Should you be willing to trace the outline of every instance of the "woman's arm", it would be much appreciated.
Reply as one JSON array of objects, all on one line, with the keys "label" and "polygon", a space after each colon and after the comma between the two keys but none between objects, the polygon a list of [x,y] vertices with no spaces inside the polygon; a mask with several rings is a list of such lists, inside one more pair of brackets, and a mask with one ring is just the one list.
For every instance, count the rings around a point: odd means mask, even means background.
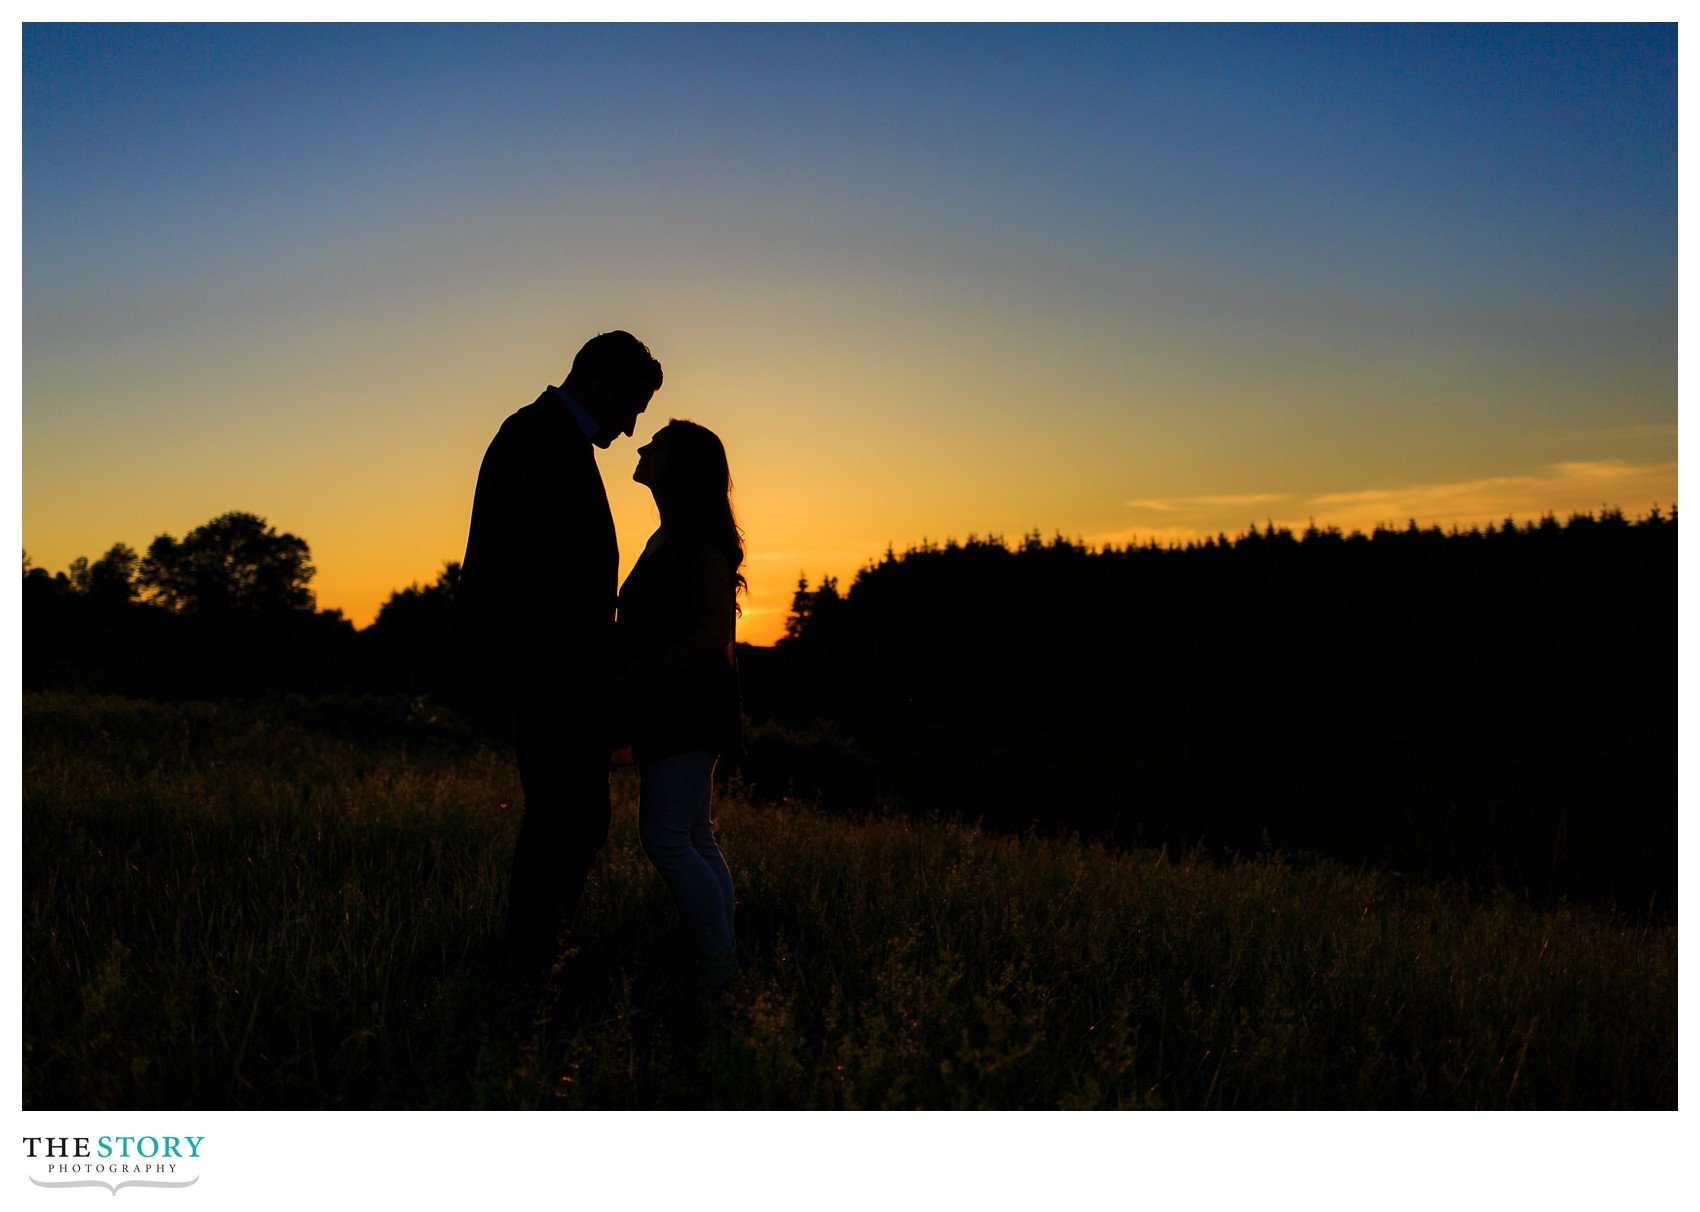
[{"label": "woman's arm", "polygon": [[735,636],[735,598],[728,561],[723,554],[709,547],[698,547],[692,554],[686,570],[685,584],[690,618],[695,621],[691,629],[672,645],[626,668],[616,679],[614,690],[617,699],[628,699],[654,684],[729,650]]}]

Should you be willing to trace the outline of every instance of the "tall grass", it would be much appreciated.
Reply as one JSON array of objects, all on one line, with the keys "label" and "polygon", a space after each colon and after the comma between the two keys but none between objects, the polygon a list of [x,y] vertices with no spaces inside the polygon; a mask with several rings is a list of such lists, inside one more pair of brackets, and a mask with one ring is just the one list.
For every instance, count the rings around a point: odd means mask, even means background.
[{"label": "tall grass", "polygon": [[993,836],[958,824],[832,817],[801,806],[721,798],[718,828],[738,886],[743,975],[729,996],[694,992],[672,903],[635,844],[633,783],[617,778],[615,832],[584,898],[574,950],[540,989],[507,985],[493,969],[519,798],[510,761],[448,737],[418,713],[381,736],[311,707],[164,706],[96,697],[26,696],[24,740],[24,1092],[26,1107],[147,1108],[1654,1108],[1676,1106],[1676,932],[1575,907],[1541,913],[1509,897],[1484,902],[1380,873],[1267,856],[1223,866],[1146,850],[1115,852],[1069,840]]}]

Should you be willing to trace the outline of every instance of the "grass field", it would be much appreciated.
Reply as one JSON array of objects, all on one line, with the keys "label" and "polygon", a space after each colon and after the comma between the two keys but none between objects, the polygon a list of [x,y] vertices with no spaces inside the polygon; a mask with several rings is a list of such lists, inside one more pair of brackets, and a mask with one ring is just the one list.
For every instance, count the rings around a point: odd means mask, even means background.
[{"label": "grass field", "polygon": [[514,989],[493,974],[519,797],[512,763],[416,704],[376,702],[163,705],[89,696],[25,695],[23,754],[24,1107],[28,1108],[1675,1108],[1677,1097],[1676,928],[1408,883],[1390,874],[1264,855],[1228,865],[876,815],[860,820],[725,794],[718,827],[738,888],[743,973],[730,995],[706,998],[690,988],[674,907],[635,843],[635,784],[618,774],[614,832],[581,907],[577,946],[542,989]]}]

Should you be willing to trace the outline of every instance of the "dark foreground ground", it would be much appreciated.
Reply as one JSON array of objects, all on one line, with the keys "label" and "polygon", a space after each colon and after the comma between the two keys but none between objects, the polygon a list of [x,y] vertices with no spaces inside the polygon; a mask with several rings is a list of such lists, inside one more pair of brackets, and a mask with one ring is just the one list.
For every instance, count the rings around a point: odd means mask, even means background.
[{"label": "dark foreground ground", "polygon": [[[509,759],[422,702],[365,700],[169,705],[44,693],[24,698],[24,1106],[46,1108],[1675,1108],[1676,1099],[1676,932],[1656,919],[1293,850],[1230,858],[1029,832],[1025,837],[865,807],[853,813],[731,789],[719,801],[719,828],[738,886],[743,975],[729,996],[704,999],[683,982],[675,910],[635,844],[631,782],[619,781],[614,836],[585,899],[577,945],[542,988],[513,989],[492,976],[519,793]],[[1155,812],[1166,788],[1206,787],[1231,805],[1238,784],[1207,754],[1143,737],[1127,758]],[[1375,782],[1354,802],[1396,817],[1400,789]],[[1083,793],[1038,785],[1025,792],[1048,803]]]}]

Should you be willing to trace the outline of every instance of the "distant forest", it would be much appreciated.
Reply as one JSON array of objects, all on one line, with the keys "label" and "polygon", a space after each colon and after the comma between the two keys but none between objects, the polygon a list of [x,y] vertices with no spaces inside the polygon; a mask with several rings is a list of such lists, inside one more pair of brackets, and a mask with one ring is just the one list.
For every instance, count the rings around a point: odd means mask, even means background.
[{"label": "distant forest", "polygon": [[832,579],[798,585],[783,644],[784,695],[795,700],[861,697],[923,705],[988,700],[1070,712],[1106,711],[1149,721],[1204,718],[1245,723],[1356,718],[1488,720],[1561,716],[1669,718],[1676,702],[1677,515],[1656,509],[1634,522],[1616,510],[1474,529],[1378,528],[1369,534],[1312,527],[1299,534],[1273,526],[1177,546],[1092,547],[1032,533],[1013,546],[996,537],[892,551],[860,571],[845,591]]},{"label": "distant forest", "polygon": [[[1635,521],[1614,510],[1467,530],[1377,528],[1371,533],[1268,527],[1181,545],[1087,546],[1064,537],[928,542],[867,564],[843,590],[835,578],[799,582],[783,640],[760,663],[759,694],[802,705],[856,701],[949,702],[963,698],[1160,718],[1354,717],[1365,711],[1488,719],[1508,715],[1668,716],[1676,693],[1677,513],[1654,509]],[[368,628],[357,632],[338,612],[315,609],[309,544],[248,513],[227,513],[179,540],[161,534],[142,556],[122,544],[54,575],[24,559],[24,687],[83,688],[172,697],[283,692],[446,691],[448,618],[460,565],[447,561],[432,583],[395,590]]]},{"label": "distant forest", "polygon": [[[801,797],[832,809],[950,815],[1002,830],[1046,829],[1228,852],[1313,851],[1540,897],[1585,896],[1658,913],[1675,912],[1677,515],[1656,508],[1634,520],[1614,509],[1469,530],[1381,527],[1368,534],[1268,526],[1182,545],[1089,546],[1060,536],[928,543],[869,562],[849,583],[799,581],[784,638],[772,648],[741,646],[748,752],[720,769],[760,795]],[[461,693],[452,674],[449,621],[459,564],[393,593],[367,629],[315,607],[309,545],[250,514],[228,513],[178,540],[163,534],[142,554],[120,545],[57,574],[24,562],[23,688],[80,689],[167,700],[291,695],[335,703],[350,727],[456,728],[467,743],[503,743],[502,715]]]}]

